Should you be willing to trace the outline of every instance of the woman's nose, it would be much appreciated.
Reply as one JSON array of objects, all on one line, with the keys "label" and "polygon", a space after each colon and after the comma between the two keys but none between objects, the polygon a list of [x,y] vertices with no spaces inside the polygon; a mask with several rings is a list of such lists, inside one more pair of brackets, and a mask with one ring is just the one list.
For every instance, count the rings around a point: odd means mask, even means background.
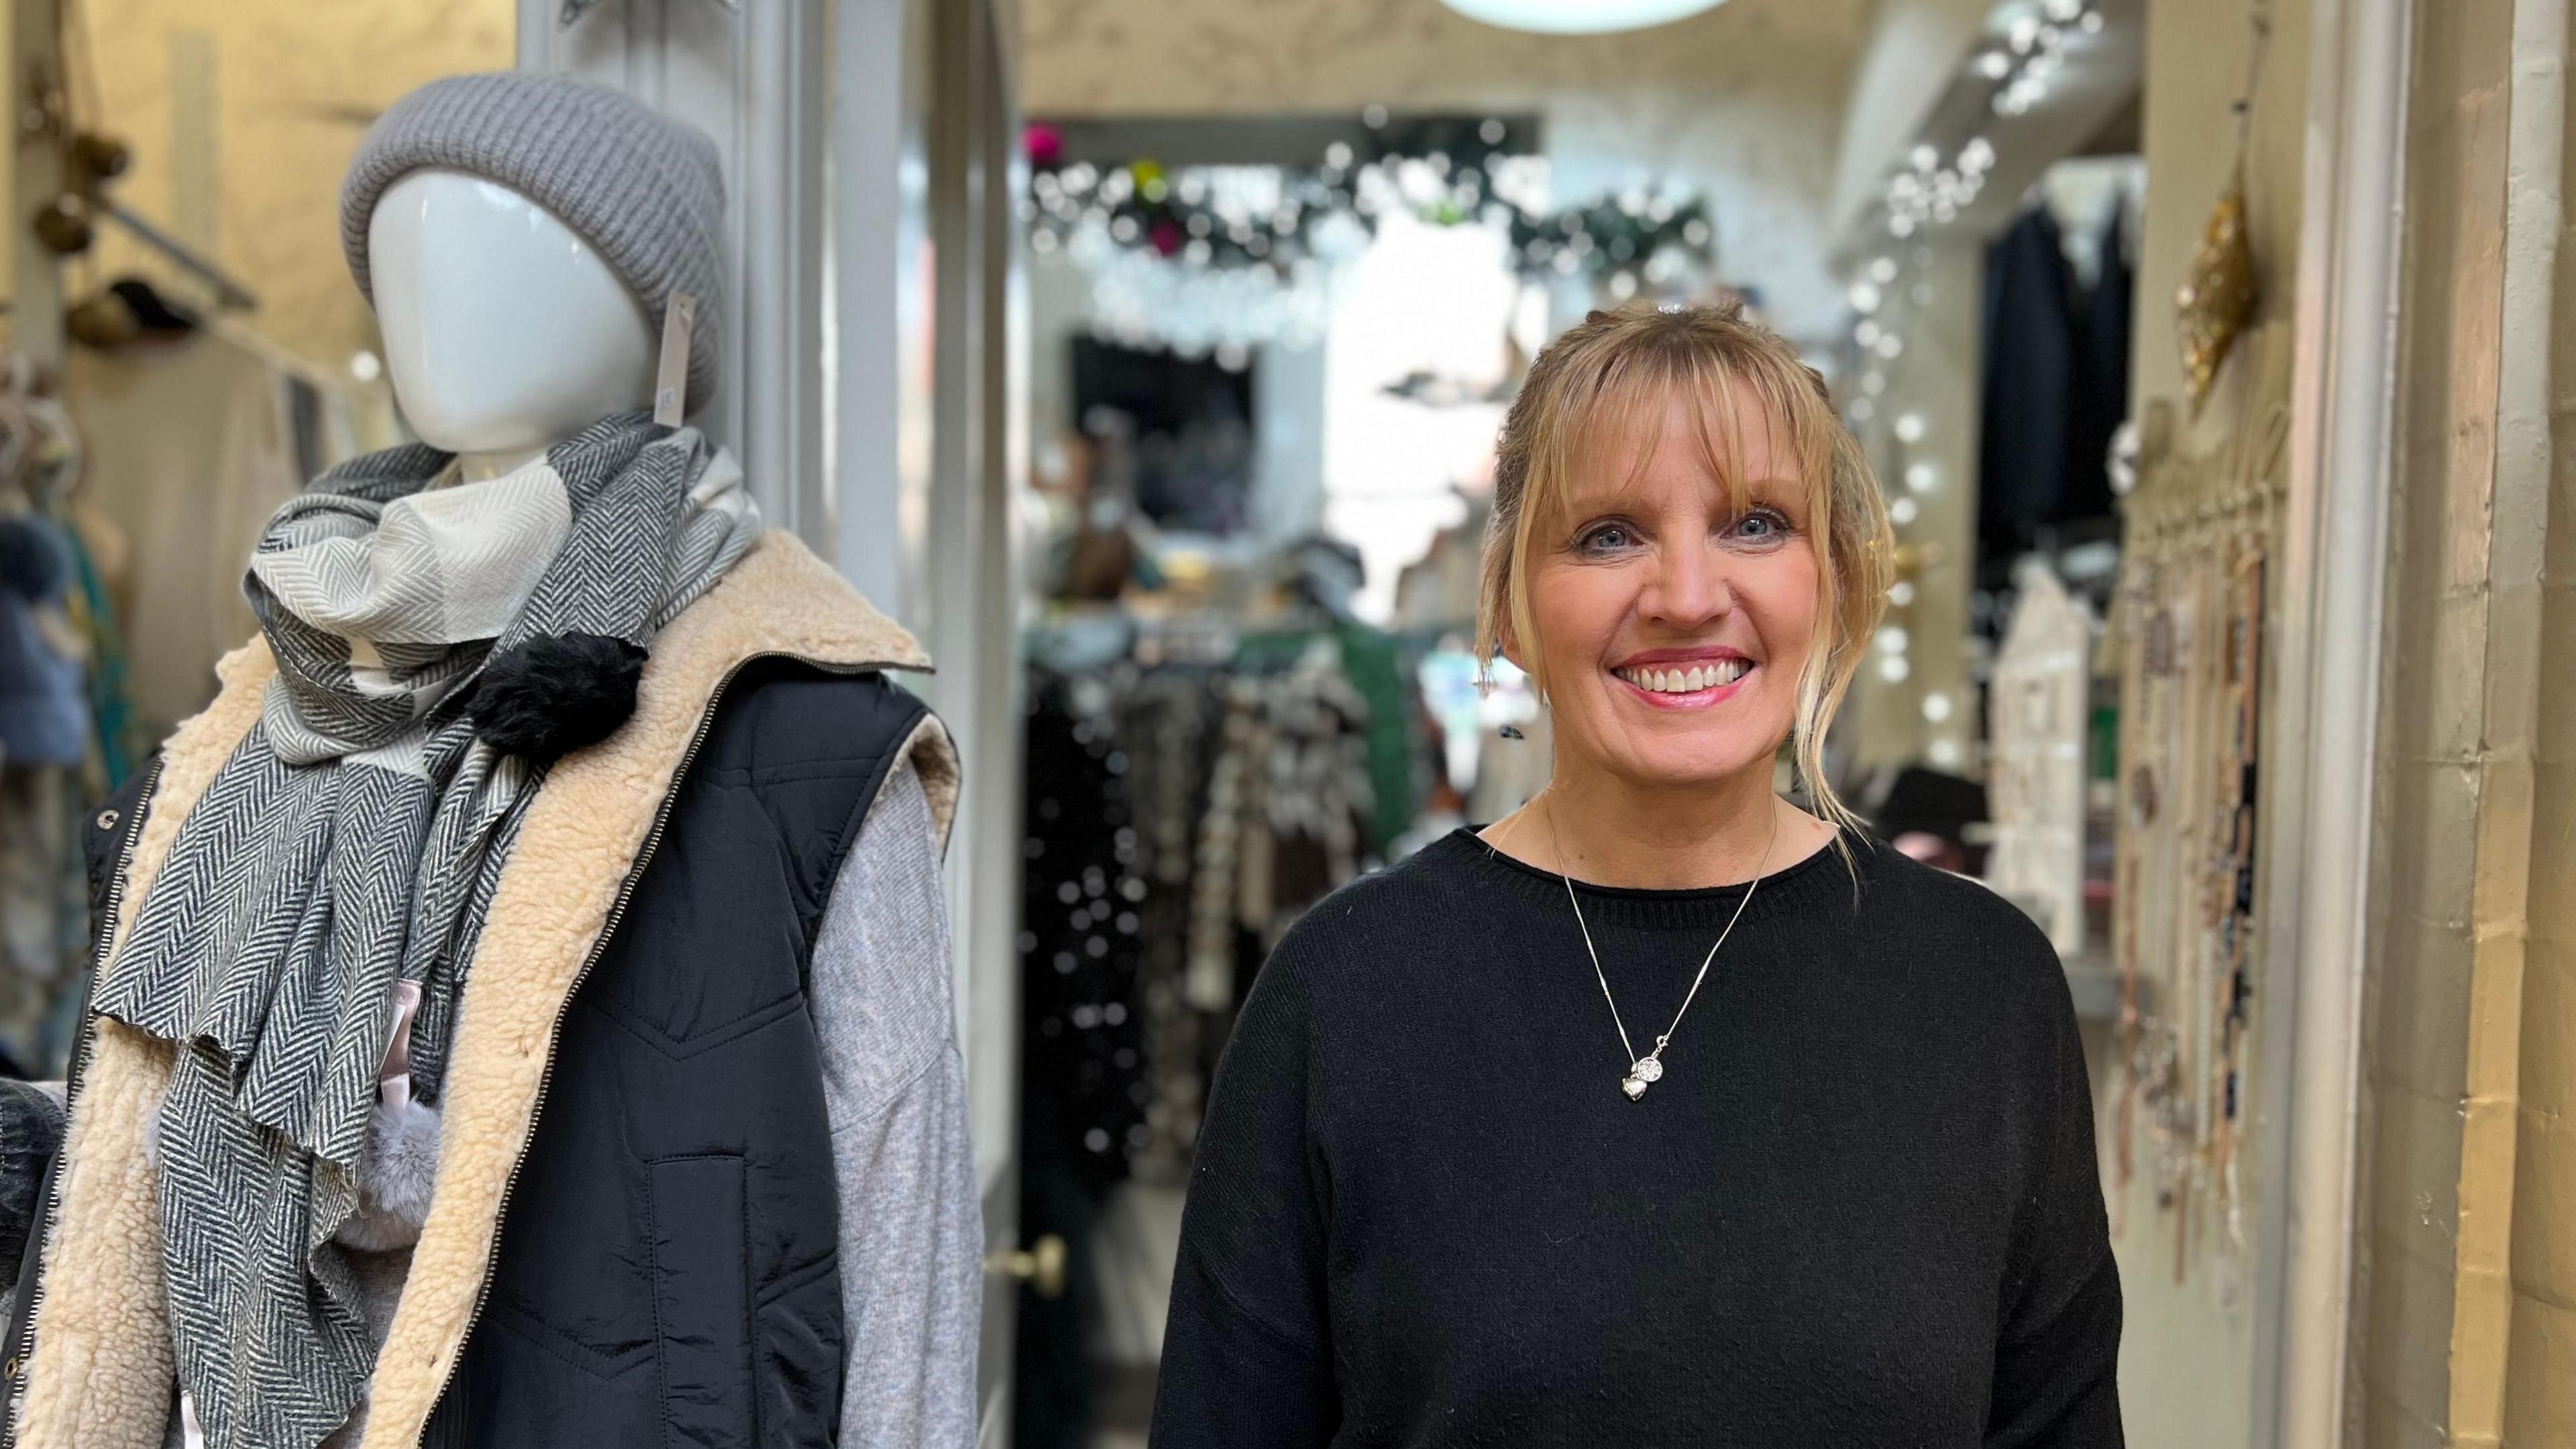
[{"label": "woman's nose", "polygon": [[1642,612],[1649,621],[1686,629],[1696,628],[1733,610],[1732,588],[1723,554],[1713,547],[1688,547],[1658,553],[1654,576],[1641,600]]}]

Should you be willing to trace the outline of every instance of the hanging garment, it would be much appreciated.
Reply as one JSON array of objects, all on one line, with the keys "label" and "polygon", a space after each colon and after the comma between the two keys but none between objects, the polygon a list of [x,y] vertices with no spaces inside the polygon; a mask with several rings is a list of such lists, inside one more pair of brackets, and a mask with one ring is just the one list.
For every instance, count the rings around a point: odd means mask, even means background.
[{"label": "hanging garment", "polygon": [[1979,504],[1981,558],[2009,558],[2026,544],[2029,531],[2057,516],[2064,494],[2073,400],[2076,337],[2071,307],[2075,289],[2056,220],[2044,206],[2029,211],[1993,244],[1987,253]]},{"label": "hanging garment", "polygon": [[241,571],[267,519],[314,474],[299,469],[282,374],[259,356],[219,336],[203,335],[167,346],[107,353],[75,348],[66,368],[65,400],[88,454],[83,500],[123,530],[131,548],[124,573],[130,592],[114,600],[125,631],[129,690],[139,730],[156,740],[203,706],[216,689],[214,663],[259,627],[241,593]]},{"label": "hanging garment", "polygon": [[85,914],[76,843],[78,784],[73,770],[59,766],[0,764],[0,1049],[21,1074],[50,1076],[58,1063],[57,1005],[77,983],[81,926]]},{"label": "hanging garment", "polygon": [[2112,436],[2127,413],[2129,340],[2133,282],[2121,213],[2115,206],[2100,242],[2101,273],[2092,287],[2081,287],[2064,251],[2064,236],[2052,212],[2036,206],[1992,245],[1987,258],[1984,374],[1979,469],[1980,558],[1997,584],[2012,558],[2030,546],[2039,530],[2081,520],[2109,518],[2114,510],[2107,460]]},{"label": "hanging garment", "polygon": [[1129,781],[1130,753],[1117,733],[1107,685],[1096,677],[1034,679],[1027,721],[1022,960],[1023,1067],[1022,1136],[1024,1163],[1061,1166],[1095,1196],[1126,1175],[1129,1155],[1144,1142],[1143,1010],[1138,1000],[1141,910],[1148,884],[1136,871],[1137,843]]},{"label": "hanging garment", "polygon": [[1226,690],[1228,707],[1211,773],[1195,864],[1185,998],[1198,1009],[1232,1014],[1277,938],[1312,903],[1360,873],[1374,844],[1370,828],[1377,815],[1369,741],[1370,705],[1346,674],[1338,632],[1248,640],[1238,663],[1285,663],[1277,672],[1237,674]]},{"label": "hanging garment", "polygon": [[1052,1234],[1068,1247],[1067,1291],[1051,1298],[1024,1291],[1017,1311],[1013,1432],[1018,1449],[1084,1449],[1091,1441],[1096,1280],[1093,1233],[1105,1194],[1128,1175],[1131,1157],[1150,1141],[1148,1122],[1168,1119],[1172,1106],[1154,1098],[1147,1074],[1149,1015],[1141,972],[1143,915],[1160,895],[1141,870],[1132,776],[1154,742],[1121,737],[1112,681],[1133,676],[1123,664],[1073,677],[1033,665],[1026,726],[1021,971],[1020,1229],[1024,1242]]},{"label": "hanging garment", "polygon": [[2065,484],[2057,514],[2062,519],[2106,518],[2115,512],[2115,496],[2110,483],[2109,457],[2113,437],[2128,414],[2134,275],[2128,252],[2123,204],[2114,204],[2098,227],[2098,275],[2076,303]]},{"label": "hanging garment", "polygon": [[90,728],[82,660],[61,603],[75,563],[67,539],[53,521],[32,515],[0,519],[0,760],[22,767],[79,766],[88,754]]},{"label": "hanging garment", "polygon": [[125,547],[121,530],[93,508],[61,505],[54,516],[61,522],[74,562],[74,585],[66,592],[66,610],[86,656],[85,682],[91,727],[104,784],[110,792],[122,787],[146,748],[135,719],[128,684],[127,638],[117,613],[112,579],[120,576]]},{"label": "hanging garment", "polygon": [[1228,1017],[1195,1008],[1186,996],[1195,851],[1225,710],[1223,673],[1199,665],[1168,665],[1146,672],[1130,687],[1119,713],[1119,737],[1130,742],[1128,784],[1138,843],[1136,871],[1147,882],[1139,913],[1138,997],[1144,1014],[1144,1060],[1149,1076],[1145,1121],[1147,1140],[1130,1158],[1143,1176],[1166,1182],[1184,1180],[1204,1107],[1208,1078]]},{"label": "hanging garment", "polygon": [[64,533],[41,515],[0,518],[0,1048],[21,1070],[41,1070],[53,1060],[50,1025],[63,990],[76,979],[81,914],[73,837],[78,770],[90,753],[90,719],[80,642],[62,605],[75,563]]}]

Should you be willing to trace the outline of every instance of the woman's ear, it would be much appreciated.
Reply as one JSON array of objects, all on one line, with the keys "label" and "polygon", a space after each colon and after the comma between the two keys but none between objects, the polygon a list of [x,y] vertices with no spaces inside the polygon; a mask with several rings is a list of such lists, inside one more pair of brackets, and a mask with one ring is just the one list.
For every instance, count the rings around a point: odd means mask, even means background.
[{"label": "woman's ear", "polygon": [[1525,674],[1531,673],[1529,662],[1520,646],[1516,633],[1506,611],[1505,617],[1499,622],[1497,630],[1497,645],[1500,656]]},{"label": "woman's ear", "polygon": [[1519,670],[1526,677],[1542,708],[1549,708],[1550,702],[1544,684],[1537,671],[1532,667],[1533,661],[1522,647],[1507,618],[1498,629],[1498,651],[1502,658]]}]

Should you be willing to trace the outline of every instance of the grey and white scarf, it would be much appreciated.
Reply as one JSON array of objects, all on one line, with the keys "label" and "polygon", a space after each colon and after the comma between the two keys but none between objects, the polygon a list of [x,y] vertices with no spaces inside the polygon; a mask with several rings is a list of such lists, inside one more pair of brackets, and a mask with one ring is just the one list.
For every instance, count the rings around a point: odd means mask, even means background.
[{"label": "grey and white scarf", "polygon": [[378,1079],[396,1022],[398,982],[417,983],[420,1003],[409,1040],[414,1095],[435,1102],[463,976],[526,805],[546,767],[477,738],[472,694],[488,663],[534,643],[587,634],[643,646],[755,542],[759,519],[735,464],[691,429],[668,430],[637,414],[607,418],[509,475],[443,487],[449,455],[418,445],[362,457],[326,474],[272,517],[244,583],[278,665],[258,721],[185,819],[96,995],[97,1010],[180,1046],[158,1126],[163,1253],[177,1369],[211,1449],[310,1447],[344,1422],[360,1399],[375,1354],[336,1232],[357,1210]]}]

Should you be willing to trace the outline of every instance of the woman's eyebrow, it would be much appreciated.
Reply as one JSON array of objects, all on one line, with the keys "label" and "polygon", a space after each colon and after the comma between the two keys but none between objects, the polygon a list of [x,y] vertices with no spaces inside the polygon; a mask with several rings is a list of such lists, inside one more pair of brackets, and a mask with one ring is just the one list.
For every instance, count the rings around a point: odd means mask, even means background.
[{"label": "woman's eyebrow", "polygon": [[[1638,495],[1638,490],[1591,484],[1578,491],[1570,490],[1561,497],[1558,508],[1567,515],[1622,511],[1633,507]],[[1728,489],[1729,494],[1748,502],[1757,501],[1803,504],[1807,501],[1804,480],[1793,475],[1767,475],[1739,489]]]}]

